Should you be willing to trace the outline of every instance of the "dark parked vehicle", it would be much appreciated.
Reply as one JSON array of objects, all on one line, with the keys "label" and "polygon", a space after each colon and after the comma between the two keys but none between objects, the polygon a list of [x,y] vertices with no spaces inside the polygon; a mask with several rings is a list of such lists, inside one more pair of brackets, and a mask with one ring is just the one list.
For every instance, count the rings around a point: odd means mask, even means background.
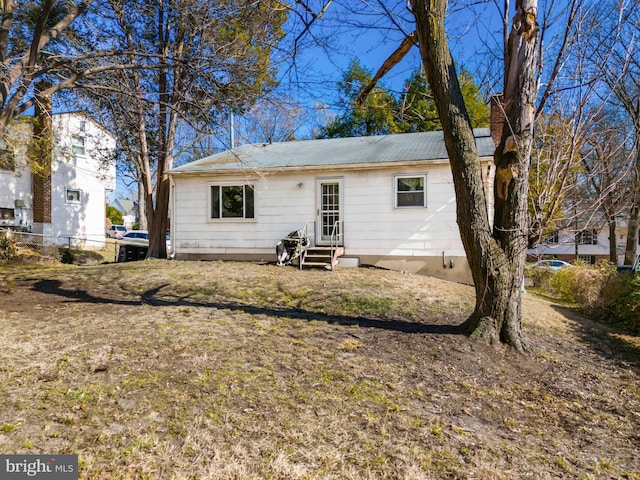
[{"label": "dark parked vehicle", "polygon": [[144,243],[148,244],[149,235],[147,231],[141,230],[130,230],[123,235],[121,239],[124,241],[129,242]]},{"label": "dark parked vehicle", "polygon": [[621,273],[632,273],[636,275],[640,274],[640,254],[636,259],[633,265],[617,265],[616,267],[618,272]]},{"label": "dark parked vehicle", "polygon": [[[121,241],[118,252],[118,262],[123,262],[141,260],[146,258],[149,242],[149,235],[147,230],[130,230],[120,239]],[[168,252],[171,247],[170,239],[168,235],[166,237],[166,246]]]}]

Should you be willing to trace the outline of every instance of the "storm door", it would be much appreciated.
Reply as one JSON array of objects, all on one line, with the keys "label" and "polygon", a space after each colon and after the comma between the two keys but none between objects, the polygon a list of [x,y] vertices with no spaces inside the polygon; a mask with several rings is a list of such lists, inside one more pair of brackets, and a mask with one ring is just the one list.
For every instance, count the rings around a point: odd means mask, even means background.
[{"label": "storm door", "polygon": [[318,215],[316,233],[316,243],[319,245],[328,245],[331,241],[332,233],[334,236],[334,241],[339,245],[343,244],[341,232],[343,227],[341,223],[342,217],[342,206],[343,190],[342,179],[326,179],[317,181],[318,203]]}]

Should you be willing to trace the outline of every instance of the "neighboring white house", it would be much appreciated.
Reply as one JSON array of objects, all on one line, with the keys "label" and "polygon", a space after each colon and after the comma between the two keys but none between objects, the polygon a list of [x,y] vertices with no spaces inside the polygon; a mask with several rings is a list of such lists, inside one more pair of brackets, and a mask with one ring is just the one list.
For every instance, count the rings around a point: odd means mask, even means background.
[{"label": "neighboring white house", "polygon": [[107,191],[115,189],[115,138],[92,119],[83,113],[62,113],[52,115],[52,154],[50,175],[38,176],[33,174],[27,159],[27,150],[32,144],[32,123],[26,120],[17,120],[10,128],[9,139],[0,150],[0,228],[4,226],[43,235],[46,242],[65,244],[71,239],[72,244],[91,249],[103,248],[105,239],[106,197]]},{"label": "neighboring white house", "polygon": [[122,198],[115,198],[111,203],[112,206],[122,213],[123,217],[122,220],[124,225],[128,230],[133,228],[134,224],[138,221],[138,202],[130,199]]},{"label": "neighboring white house", "polygon": [[[571,226],[552,233],[534,248],[527,251],[531,260],[551,258],[572,262],[578,260],[592,265],[600,261],[609,261],[610,237],[608,225],[600,227],[579,229],[576,233],[576,228]],[[616,229],[617,263],[622,264],[624,260],[624,255],[627,236],[627,229],[623,221],[619,221]],[[640,253],[640,241],[636,241],[636,255]]]},{"label": "neighboring white house", "polygon": [[[246,145],[189,163],[171,170],[172,190],[172,212],[171,237],[176,259],[196,259],[275,260],[275,245],[290,232],[306,229],[313,245],[327,244],[337,220],[342,235],[340,239],[345,255],[339,259],[346,264],[365,264],[470,283],[471,277],[456,221],[456,202],[451,170],[441,131],[368,137],[313,140],[268,144]],[[494,145],[489,129],[476,129],[475,135],[484,175],[488,202],[492,202]]]}]

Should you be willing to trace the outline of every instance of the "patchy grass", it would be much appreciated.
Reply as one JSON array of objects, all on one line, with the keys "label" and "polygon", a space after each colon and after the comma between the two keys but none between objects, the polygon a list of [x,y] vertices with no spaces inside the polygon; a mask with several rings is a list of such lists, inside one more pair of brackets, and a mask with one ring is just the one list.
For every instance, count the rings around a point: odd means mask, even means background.
[{"label": "patchy grass", "polygon": [[598,325],[544,299],[525,295],[525,329],[536,348],[528,357],[487,347],[456,333],[455,328],[474,307],[472,288],[428,278],[379,270],[338,269],[332,273],[245,263],[152,261],[94,266],[0,266],[1,321],[0,340],[0,453],[78,453],[81,478],[334,479],[387,479],[640,478],[640,461],[637,454],[640,403],[638,339]]}]

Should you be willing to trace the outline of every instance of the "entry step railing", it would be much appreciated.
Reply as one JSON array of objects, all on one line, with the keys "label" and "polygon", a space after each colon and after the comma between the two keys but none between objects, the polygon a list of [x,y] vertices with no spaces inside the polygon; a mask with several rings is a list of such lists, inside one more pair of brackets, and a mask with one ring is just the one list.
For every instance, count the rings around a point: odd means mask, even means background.
[{"label": "entry step railing", "polygon": [[329,246],[309,246],[301,257],[299,265],[301,270],[306,266],[310,267],[323,268],[332,270],[337,263],[340,256],[344,255],[344,248],[342,245],[342,221],[337,221],[333,224],[330,238],[330,242]]},{"label": "entry step railing", "polygon": [[344,248],[342,245],[342,221],[336,221],[332,227],[329,244],[328,246],[313,246],[310,239],[312,236],[309,232],[309,224],[313,225],[313,222],[306,222],[302,229],[291,232],[276,245],[277,265],[289,265],[296,262],[301,270],[305,267],[327,268],[326,269],[332,270],[337,263],[340,256],[344,255]]},{"label": "entry step railing", "polygon": [[338,258],[344,254],[344,247],[320,247],[316,246],[314,247],[308,247],[302,259],[300,266],[301,269],[306,267],[325,268],[331,270],[337,264]]}]

